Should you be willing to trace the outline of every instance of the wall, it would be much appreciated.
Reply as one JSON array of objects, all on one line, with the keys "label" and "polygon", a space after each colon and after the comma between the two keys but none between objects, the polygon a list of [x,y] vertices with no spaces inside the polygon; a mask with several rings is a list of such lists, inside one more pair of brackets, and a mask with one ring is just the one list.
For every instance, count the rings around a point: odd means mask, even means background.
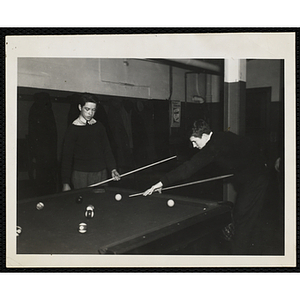
[{"label": "wall", "polygon": [[166,87],[169,81],[168,74],[169,76],[168,66],[137,60],[108,59],[88,58],[21,58],[18,62],[18,86],[22,86],[40,88],[78,92],[89,92],[97,94],[152,99],[167,99],[169,90]]},{"label": "wall", "polygon": [[[268,164],[272,166],[277,158],[282,156],[284,152],[284,105],[285,101],[284,96],[284,77],[283,60],[276,59],[272,60],[257,59],[247,61],[247,88],[266,88],[271,87],[271,102],[267,110],[267,123],[264,129],[267,133],[265,139],[265,151],[268,158]],[[258,94],[255,99],[260,99]],[[261,91],[261,97],[263,97],[263,91]]]},{"label": "wall", "polygon": [[[111,59],[89,58],[18,58],[18,86],[76,92],[89,92],[97,94],[128,97],[147,99],[169,99],[170,95],[170,68],[169,66],[144,60],[132,59]],[[171,99],[176,100],[185,101],[185,74],[188,70],[172,67],[172,94]],[[206,96],[205,91],[207,82],[206,75],[202,74],[196,75],[188,76],[188,101],[191,101],[193,95],[197,95],[197,91],[204,97]],[[209,88],[216,92],[211,93],[218,97],[219,82],[213,75],[213,80],[210,75]],[[219,101],[214,98],[214,102]]]},{"label": "wall", "polygon": [[281,78],[280,74],[281,70],[281,60],[274,60],[256,59],[254,60],[249,60],[247,63],[247,75],[246,88],[272,87],[272,91],[271,100],[273,102],[279,102],[281,93],[280,89],[281,85],[280,78]]},{"label": "wall", "polygon": [[[21,154],[23,158],[23,163],[22,158],[18,160],[18,171],[26,171],[18,174],[19,179],[28,179],[28,173],[26,168],[28,156],[27,155],[28,147],[27,143],[28,129],[28,118],[30,109],[34,102],[33,100],[31,101],[18,101],[17,110],[18,115],[17,122],[17,127],[18,147],[20,151],[18,151],[18,158],[21,152],[25,152]],[[57,130],[57,156],[59,161],[61,156],[61,151],[63,140],[67,127],[67,117],[70,109],[70,105],[66,103],[56,103],[52,102],[52,108],[55,119],[56,126]]]},{"label": "wall", "polygon": [[[62,141],[67,127],[67,117],[70,108],[66,94],[70,95],[77,92],[88,92],[100,95],[127,97],[132,100],[137,99],[150,100],[155,112],[155,124],[162,127],[156,129],[156,140],[162,145],[165,140],[165,147],[169,146],[167,141],[170,128],[168,126],[169,119],[168,112],[169,103],[165,103],[161,101],[173,100],[193,102],[193,96],[198,96],[206,100],[210,107],[207,113],[209,119],[213,115],[220,115],[220,85],[221,81],[219,76],[206,74],[188,74],[189,70],[140,59],[112,59],[90,58],[18,58],[18,86],[25,95],[18,94],[18,137],[19,153],[26,153],[26,137],[28,133],[28,114],[33,102],[32,94],[43,90],[51,92],[52,106],[57,128],[58,148],[57,154],[60,161]],[[184,115],[189,120],[196,117],[202,117],[204,110],[203,105],[191,103],[189,108]],[[26,166],[19,163],[20,170],[26,175]],[[64,101],[52,101],[57,98],[63,97]],[[212,118],[215,123],[223,117]],[[183,126],[186,122],[182,122],[181,131],[185,131]],[[162,149],[159,153],[165,152],[169,149]],[[181,142],[182,136],[178,135]],[[185,82],[185,75],[188,80]]]},{"label": "wall", "polygon": [[[169,66],[151,61],[136,59],[112,59],[90,58],[18,58],[18,86],[36,89],[48,89],[54,92],[62,91],[73,92],[89,92],[97,94],[128,97],[142,99],[177,100],[182,101],[193,102],[193,97],[198,96],[207,100],[208,103],[213,103],[219,105],[220,99],[220,87],[221,81],[220,76],[205,74],[195,74],[188,70],[176,67],[169,68]],[[28,115],[29,109],[33,102],[29,101],[18,101],[18,138],[25,138],[28,128]],[[58,145],[60,145],[65,128],[65,124],[59,124],[68,110],[68,105],[59,104],[53,103],[53,108],[58,128]],[[215,110],[215,104],[210,110]],[[185,87],[185,75],[187,79]],[[199,115],[201,110],[199,106]],[[217,106],[217,111],[220,111]]]}]

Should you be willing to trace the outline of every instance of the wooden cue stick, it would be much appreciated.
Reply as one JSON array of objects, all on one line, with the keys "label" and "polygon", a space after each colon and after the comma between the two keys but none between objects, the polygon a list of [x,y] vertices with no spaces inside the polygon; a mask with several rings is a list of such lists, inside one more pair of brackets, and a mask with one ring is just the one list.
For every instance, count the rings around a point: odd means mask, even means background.
[{"label": "wooden cue stick", "polygon": [[[131,174],[142,170],[153,166],[170,160],[175,158],[178,156],[173,156],[168,158],[157,162],[139,168],[128,172],[121,175],[119,176],[122,177],[123,177]],[[88,186],[91,187],[92,187],[100,185],[111,181],[115,179],[114,178],[110,178],[110,179],[105,180],[101,182],[96,183],[91,185]]]},{"label": "wooden cue stick", "polygon": [[[161,189],[163,190],[167,190],[185,186],[192,185],[205,182],[216,180],[233,176],[233,174],[227,174],[229,175],[224,175],[211,178],[201,180],[193,182],[187,183],[182,184],[174,186],[163,188]],[[143,192],[141,193],[140,193],[129,195],[129,197],[131,197],[143,195],[144,192]]]}]

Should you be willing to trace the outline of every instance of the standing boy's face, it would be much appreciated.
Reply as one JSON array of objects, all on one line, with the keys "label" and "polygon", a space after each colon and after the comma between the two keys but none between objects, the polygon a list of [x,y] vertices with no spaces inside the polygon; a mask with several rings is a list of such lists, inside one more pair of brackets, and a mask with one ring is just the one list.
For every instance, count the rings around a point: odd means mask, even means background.
[{"label": "standing boy's face", "polygon": [[96,111],[96,103],[90,102],[86,102],[84,106],[79,105],[80,114],[83,118],[87,120],[91,120],[93,117]]}]

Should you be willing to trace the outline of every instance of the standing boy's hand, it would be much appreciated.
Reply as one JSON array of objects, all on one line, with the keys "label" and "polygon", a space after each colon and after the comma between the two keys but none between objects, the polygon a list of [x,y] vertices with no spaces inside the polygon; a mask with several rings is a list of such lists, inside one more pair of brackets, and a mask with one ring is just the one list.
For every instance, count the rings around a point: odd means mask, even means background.
[{"label": "standing boy's hand", "polygon": [[115,181],[119,181],[121,178],[119,174],[116,169],[113,169],[111,172],[112,177]]}]

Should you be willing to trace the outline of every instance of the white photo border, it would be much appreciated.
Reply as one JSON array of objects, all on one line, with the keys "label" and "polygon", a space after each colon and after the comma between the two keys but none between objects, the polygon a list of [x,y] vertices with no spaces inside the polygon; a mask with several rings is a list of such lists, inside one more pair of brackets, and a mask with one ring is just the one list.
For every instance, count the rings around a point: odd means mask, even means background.
[{"label": "white photo border", "polygon": [[[296,267],[296,261],[296,124],[296,72],[295,49],[295,32],[257,32],[247,33],[238,32],[232,33],[153,34],[127,35],[44,35],[6,36],[6,175],[6,268],[61,268],[66,267],[81,268],[153,268],[157,267],[168,268],[198,268],[257,267]],[[17,132],[16,127],[17,105],[17,61],[19,57],[69,57],[138,58],[218,58],[225,59],[229,58],[244,59],[256,58],[263,59],[284,59],[285,96],[285,189],[285,255],[281,256],[177,256],[135,255],[131,256],[117,255],[21,255],[16,253],[16,237],[15,233],[16,219],[16,150]]]}]

